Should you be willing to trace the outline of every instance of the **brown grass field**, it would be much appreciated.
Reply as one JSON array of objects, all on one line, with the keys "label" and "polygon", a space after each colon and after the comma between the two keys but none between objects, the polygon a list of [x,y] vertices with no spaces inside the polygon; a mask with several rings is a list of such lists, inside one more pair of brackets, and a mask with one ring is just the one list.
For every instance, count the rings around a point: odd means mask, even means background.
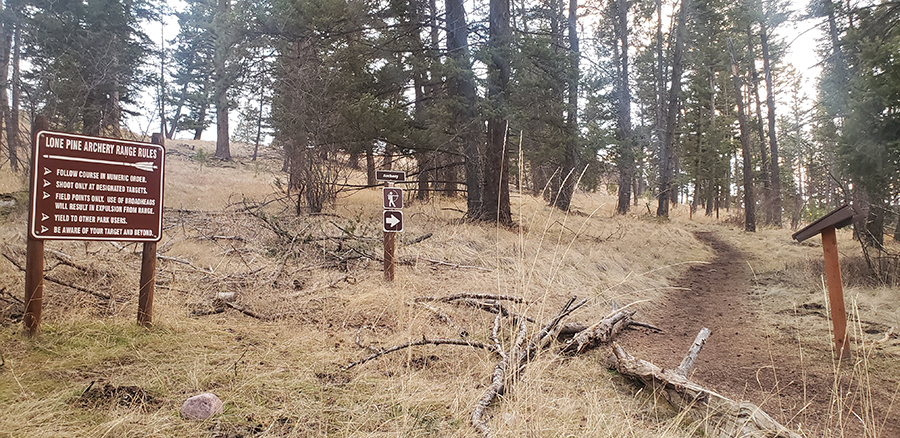
[{"label": "brown grass field", "polygon": [[[707,230],[740,251],[749,276],[746,310],[772,343],[801,357],[798,376],[827,373],[824,381],[802,378],[789,384],[804,391],[788,403],[754,399],[763,409],[807,437],[890,437],[897,430],[900,344],[900,292],[864,281],[859,246],[846,229],[838,232],[854,353],[854,360],[838,364],[831,359],[831,335],[822,276],[822,249],[816,238],[802,244],[791,241],[791,230],[765,228],[756,233],[744,233],[733,219],[740,212],[723,212],[722,222],[699,215],[689,218],[685,205],[676,206],[669,222],[650,217],[643,203],[626,216],[614,215],[614,197],[603,193],[577,193],[568,215],[527,194],[513,193],[513,213],[518,225],[509,229],[462,221],[463,199],[438,197],[426,202],[407,201],[404,232],[398,236],[396,280],[383,281],[380,189],[346,191],[325,214],[296,216],[281,192],[285,180],[276,152],[266,151],[258,162],[249,161],[247,147],[236,147],[234,163],[217,163],[198,151],[215,147],[203,142],[175,141],[168,146],[163,240],[159,243],[153,328],[145,329],[135,324],[141,245],[130,243],[48,241],[45,256],[45,284],[42,328],[38,337],[24,337],[21,324],[24,275],[11,261],[24,261],[27,214],[27,178],[0,167],[0,194],[14,200],[0,208],[0,386],[0,437],[360,437],[479,436],[470,421],[473,406],[485,391],[498,358],[488,352],[460,346],[422,346],[401,350],[347,370],[342,367],[379,349],[422,338],[461,338],[490,342],[494,315],[474,308],[434,303],[431,308],[413,303],[415,297],[438,297],[461,292],[513,295],[525,300],[509,307],[540,322],[552,318],[571,295],[589,299],[570,319],[590,325],[609,313],[614,303],[635,307],[637,317],[666,330],[667,298],[677,289],[674,282],[716,255],[694,235]],[[512,389],[488,408],[488,423],[499,437],[684,437],[704,435],[663,402],[607,367],[608,347],[573,356],[559,356],[552,347],[532,360]],[[203,392],[215,392],[225,403],[224,413],[202,423],[181,418],[178,412],[185,398]],[[826,394],[827,400],[805,404],[806,393]],[[64,285],[73,285],[113,297],[106,300]],[[507,323],[500,339],[510,342],[515,327]],[[717,381],[703,377],[702,364],[697,377],[715,390]],[[216,298],[224,293],[236,294],[229,306]],[[639,358],[642,351],[626,342],[622,345]],[[770,351],[745,351],[745,355],[773,356]],[[654,334],[647,332],[640,338],[652,344]],[[691,343],[671,347],[683,354]],[[743,345],[727,345],[731,351],[743,351]],[[706,345],[716,344],[715,332]]]}]

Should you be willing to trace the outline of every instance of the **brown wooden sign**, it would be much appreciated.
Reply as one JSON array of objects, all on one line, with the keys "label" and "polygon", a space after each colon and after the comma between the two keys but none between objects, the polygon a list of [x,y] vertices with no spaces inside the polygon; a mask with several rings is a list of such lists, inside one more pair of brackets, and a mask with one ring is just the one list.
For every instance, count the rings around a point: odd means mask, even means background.
[{"label": "brown wooden sign", "polygon": [[165,151],[162,145],[47,131],[41,131],[36,136],[32,197],[32,221],[29,232],[36,239],[105,240],[132,241],[157,241],[161,239],[164,161]]}]

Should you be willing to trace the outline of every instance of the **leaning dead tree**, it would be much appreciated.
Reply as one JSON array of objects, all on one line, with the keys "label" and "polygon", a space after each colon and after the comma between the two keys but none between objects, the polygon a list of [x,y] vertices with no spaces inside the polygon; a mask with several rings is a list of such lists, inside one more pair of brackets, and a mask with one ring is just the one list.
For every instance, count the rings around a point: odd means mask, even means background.
[{"label": "leaning dead tree", "polygon": [[622,375],[641,382],[652,390],[654,394],[659,394],[678,411],[686,413],[698,426],[705,436],[717,438],[801,438],[801,436],[777,422],[759,407],[751,403],[732,400],[691,381],[686,377],[709,334],[708,329],[704,328],[698,335],[694,343],[680,365],[674,370],[663,369],[647,361],[635,358],[614,342],[612,348],[617,361],[616,368]]}]

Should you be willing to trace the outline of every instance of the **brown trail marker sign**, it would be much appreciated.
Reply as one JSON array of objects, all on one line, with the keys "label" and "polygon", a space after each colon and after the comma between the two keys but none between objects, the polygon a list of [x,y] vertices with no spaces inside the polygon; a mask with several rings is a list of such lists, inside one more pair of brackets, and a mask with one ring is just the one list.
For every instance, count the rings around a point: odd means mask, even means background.
[{"label": "brown trail marker sign", "polygon": [[829,301],[835,341],[835,348],[839,357],[849,358],[849,347],[847,342],[846,323],[846,313],[842,287],[842,282],[835,230],[852,224],[859,213],[849,205],[845,205],[829,213],[793,235],[792,238],[800,242],[821,233],[824,253],[826,278],[829,295]]},{"label": "brown trail marker sign", "polygon": [[403,189],[393,187],[395,182],[402,182],[406,180],[406,174],[402,171],[376,170],[375,175],[377,181],[385,182],[385,186],[382,190],[383,196],[383,206],[384,210],[382,218],[382,222],[384,234],[384,277],[386,281],[393,281],[395,269],[395,232],[403,232],[403,218],[402,211],[398,210],[403,208]]},{"label": "brown trail marker sign", "polygon": [[32,176],[28,260],[26,264],[26,309],[23,328],[30,336],[39,330],[42,298],[43,240],[107,240],[144,242],[139,301],[138,323],[145,326],[151,325],[156,252],[156,243],[161,239],[164,162],[165,151],[161,137],[154,133],[154,144],[79,135],[41,130],[35,134]]}]

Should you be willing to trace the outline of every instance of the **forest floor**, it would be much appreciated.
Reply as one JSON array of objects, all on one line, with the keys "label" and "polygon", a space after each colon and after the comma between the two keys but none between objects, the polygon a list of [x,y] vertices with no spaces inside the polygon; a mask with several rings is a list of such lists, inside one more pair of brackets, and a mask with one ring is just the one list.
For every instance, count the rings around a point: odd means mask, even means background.
[{"label": "forest floor", "polygon": [[[702,327],[708,328],[711,333],[696,363],[691,378],[733,399],[753,402],[782,423],[813,436],[829,435],[836,432],[827,429],[837,427],[848,436],[900,436],[900,418],[896,405],[895,372],[882,372],[880,378],[871,375],[872,380],[889,384],[861,385],[855,369],[865,359],[855,349],[854,357],[838,361],[829,349],[802,347],[783,333],[775,332],[760,313],[760,299],[754,292],[754,280],[746,255],[711,231],[695,232],[697,240],[713,248],[715,256],[707,263],[693,266],[673,283],[677,290],[667,296],[666,302],[650,315],[650,320],[664,329],[665,333],[627,332],[620,342],[641,353],[644,359],[666,368],[675,368]],[[820,305],[801,305],[798,312],[780,312],[783,326],[797,326],[798,313],[813,313],[824,318],[827,309]],[[840,418],[843,410],[838,404],[857,412],[848,414],[858,418]]]}]

